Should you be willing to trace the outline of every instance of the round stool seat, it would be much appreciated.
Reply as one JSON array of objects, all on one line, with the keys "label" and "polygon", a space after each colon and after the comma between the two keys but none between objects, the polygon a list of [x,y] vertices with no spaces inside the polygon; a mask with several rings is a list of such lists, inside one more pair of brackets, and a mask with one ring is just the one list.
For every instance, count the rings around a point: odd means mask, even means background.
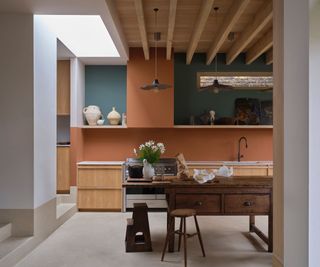
[{"label": "round stool seat", "polygon": [[192,209],[177,209],[173,210],[170,214],[170,216],[175,217],[186,217],[195,216],[196,214],[196,210]]}]

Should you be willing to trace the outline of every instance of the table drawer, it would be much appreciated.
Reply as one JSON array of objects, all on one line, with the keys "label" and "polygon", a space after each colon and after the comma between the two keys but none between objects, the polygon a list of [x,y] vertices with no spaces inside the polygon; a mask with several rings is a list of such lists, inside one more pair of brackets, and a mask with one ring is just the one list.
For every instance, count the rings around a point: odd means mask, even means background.
[{"label": "table drawer", "polygon": [[176,208],[188,208],[195,209],[199,214],[204,213],[208,214],[213,213],[220,213],[221,211],[221,195],[219,194],[177,194],[176,197]]},{"label": "table drawer", "polygon": [[270,195],[268,194],[228,194],[226,195],[225,196],[225,213],[269,213],[270,211]]}]

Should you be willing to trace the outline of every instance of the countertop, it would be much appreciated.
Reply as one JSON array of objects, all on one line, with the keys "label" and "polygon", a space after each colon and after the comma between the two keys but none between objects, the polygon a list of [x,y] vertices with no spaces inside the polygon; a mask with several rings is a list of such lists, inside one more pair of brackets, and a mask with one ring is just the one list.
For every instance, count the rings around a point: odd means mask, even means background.
[{"label": "countertop", "polygon": [[[222,165],[231,166],[229,165],[238,166],[273,166],[273,161],[239,161],[241,162],[233,161],[187,161],[188,166],[189,165],[201,165],[205,166],[208,165],[218,165],[218,166]],[[78,166],[91,165],[122,165],[126,162],[124,161],[84,161],[76,163]]]},{"label": "countertop", "polygon": [[241,162],[235,161],[187,161],[187,164],[190,165],[224,165],[229,166],[227,165],[240,166],[273,166],[273,161],[239,161]]},{"label": "countertop", "polygon": [[77,164],[78,166],[95,165],[97,166],[102,165],[122,165],[126,162],[122,161],[81,161],[83,162],[78,162]]}]

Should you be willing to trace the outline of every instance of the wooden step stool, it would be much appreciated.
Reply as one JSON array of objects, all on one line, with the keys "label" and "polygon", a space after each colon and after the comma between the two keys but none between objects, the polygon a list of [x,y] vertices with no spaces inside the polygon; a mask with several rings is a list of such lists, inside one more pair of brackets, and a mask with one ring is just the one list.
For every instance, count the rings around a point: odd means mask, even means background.
[{"label": "wooden step stool", "polygon": [[128,218],[127,221],[126,236],[125,240],[126,248],[126,252],[141,252],[152,251],[152,247],[150,233],[148,218],[148,207],[146,203],[134,203],[133,214],[132,218]]}]

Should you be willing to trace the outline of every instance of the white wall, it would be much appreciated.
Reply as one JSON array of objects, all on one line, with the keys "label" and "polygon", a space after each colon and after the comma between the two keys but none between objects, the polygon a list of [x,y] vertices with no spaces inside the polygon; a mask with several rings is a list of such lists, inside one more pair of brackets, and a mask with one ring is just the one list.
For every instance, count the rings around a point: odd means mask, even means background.
[{"label": "white wall", "polygon": [[[294,0],[282,0],[284,3],[283,26],[283,48],[284,46],[283,57],[283,88],[276,88],[283,91],[283,135],[284,139],[283,156],[283,177],[274,177],[277,179],[284,179],[284,190],[283,194],[284,208],[284,266],[293,267],[308,267],[308,213],[309,197],[308,193],[309,171],[309,105],[309,85],[308,81],[309,43],[309,5],[308,1]],[[312,267],[318,266],[316,265],[309,265]],[[275,28],[280,25],[274,25]]]},{"label": "white wall", "polygon": [[72,60],[71,58],[71,127],[78,127],[82,125],[83,125],[83,115],[82,111],[84,107],[85,103],[85,67],[83,63],[78,59],[77,58],[73,58]]},{"label": "white wall", "polygon": [[42,19],[38,16],[34,16],[34,207],[36,208],[50,200],[56,197],[56,131],[56,80],[57,58],[57,40],[55,35],[49,31]]},{"label": "white wall", "polygon": [[34,120],[33,111],[33,15],[8,15],[0,14],[0,33],[1,37],[0,46],[0,110],[1,117],[0,134],[0,209],[33,209],[33,157],[34,153],[33,124]]},{"label": "white wall", "polygon": [[319,191],[320,185],[320,121],[319,119],[320,109],[319,105],[320,101],[320,33],[319,29],[320,25],[320,1],[311,1],[310,18],[310,37],[309,60],[309,266],[320,266],[320,260],[320,213],[319,209],[320,197]]}]

